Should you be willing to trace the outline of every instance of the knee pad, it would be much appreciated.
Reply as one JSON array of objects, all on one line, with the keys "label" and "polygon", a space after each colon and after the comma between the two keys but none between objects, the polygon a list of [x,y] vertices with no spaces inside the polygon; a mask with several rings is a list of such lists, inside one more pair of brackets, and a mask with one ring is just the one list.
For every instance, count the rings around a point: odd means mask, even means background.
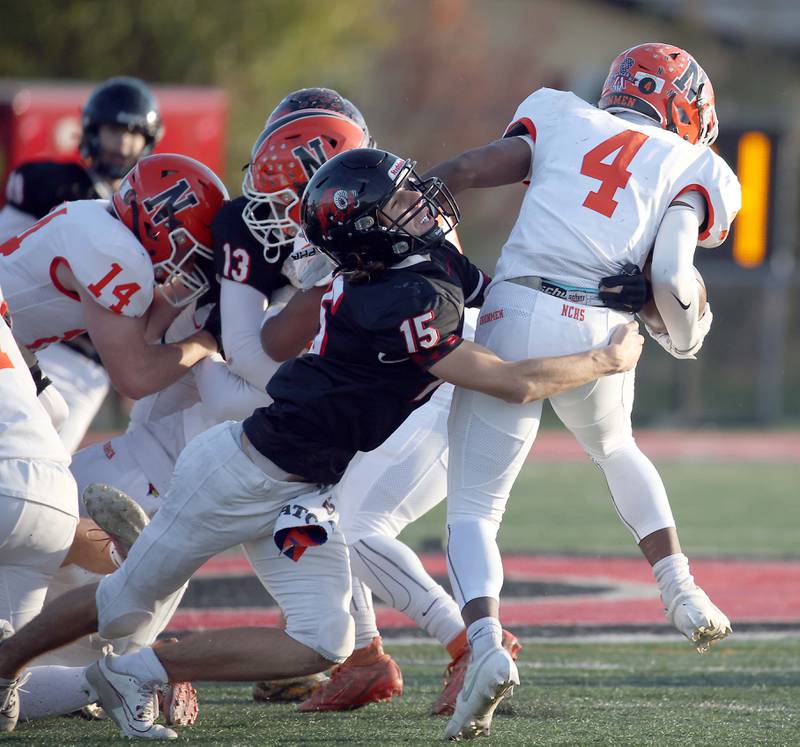
[{"label": "knee pad", "polygon": [[152,613],[145,610],[130,610],[116,615],[112,612],[98,613],[98,634],[104,638],[110,640],[124,638],[131,635],[141,628],[149,625],[153,617]]}]

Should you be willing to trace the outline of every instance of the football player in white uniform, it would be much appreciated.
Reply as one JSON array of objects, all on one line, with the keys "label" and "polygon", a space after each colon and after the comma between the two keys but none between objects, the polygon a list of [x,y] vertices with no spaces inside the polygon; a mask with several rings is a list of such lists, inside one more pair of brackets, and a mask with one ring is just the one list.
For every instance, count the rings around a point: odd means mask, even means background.
[{"label": "football player in white uniform", "polygon": [[[207,167],[185,156],[157,155],[141,160],[123,181],[110,203],[102,200],[66,202],[24,232],[0,245],[0,275],[15,324],[15,337],[34,352],[58,341],[73,339],[87,330],[109,373],[113,385],[121,394],[136,399],[160,390],[179,379],[193,364],[218,350],[213,336],[202,330],[183,341],[164,345],[155,344],[183,306],[204,292],[208,283],[203,273],[192,267],[196,254],[210,256],[210,222],[227,195],[224,185]],[[154,295],[155,277],[162,281]]]},{"label": "football player in white uniform", "polygon": [[[0,640],[32,619],[42,609],[49,582],[66,556],[72,542],[78,518],[78,503],[75,483],[68,469],[69,457],[55,430],[48,414],[37,397],[36,386],[5,319],[7,305],[0,291],[0,447]],[[0,702],[0,732],[12,729],[19,710],[17,687],[23,682],[0,679],[0,687],[7,688]]]},{"label": "football player in white uniform", "polygon": [[[707,75],[686,51],[669,45],[651,42],[622,52],[613,62],[597,108],[570,93],[540,88],[522,103],[502,139],[463,154],[432,169],[456,194],[465,189],[529,181],[517,222],[503,248],[494,280],[481,311],[476,340],[504,359],[563,354],[605,343],[610,328],[633,317],[597,288],[604,277],[642,267],[654,245],[653,276],[656,298],[669,332],[658,340],[674,357],[694,358],[711,324],[710,308],[699,316],[697,284],[691,264],[695,246],[714,247],[723,242],[740,205],[740,186],[729,166],[708,147],[718,134],[713,91]],[[474,654],[467,675],[471,697],[460,699],[445,735],[450,737],[487,735],[496,703],[518,678],[516,668],[501,646],[497,612],[503,571],[495,539],[510,490],[534,440],[541,414],[541,401],[517,408],[475,392],[457,390],[451,411],[447,558]],[[666,493],[656,469],[637,447],[631,431],[634,373],[606,377],[550,398],[554,410],[605,475],[617,511],[653,568],[669,621],[701,651],[730,632],[729,620],[694,582],[681,549]]]},{"label": "football player in white uniform", "polygon": [[[123,177],[138,160],[150,153],[163,134],[158,103],[150,89],[138,78],[117,77],[105,81],[91,93],[82,111],[80,150],[82,162],[33,161],[21,164],[10,174],[6,188],[6,204],[0,212],[0,244],[26,230],[63,202],[88,199],[110,199]],[[76,450],[108,391],[108,378],[86,334],[66,342],[53,344],[39,353],[40,363],[68,404],[69,416],[56,428],[69,452]]]},{"label": "football player in white uniform", "polygon": [[[59,599],[0,648],[0,673],[13,677],[31,657],[99,628],[108,636],[129,633],[157,612],[158,605],[212,555],[246,541],[259,576],[287,614],[286,631],[257,628],[211,631],[121,657],[110,655],[87,670],[87,679],[102,690],[101,702],[127,736],[174,738],[175,732],[153,723],[152,692],[157,683],[194,678],[236,680],[316,672],[345,659],[353,649],[353,622],[348,612],[350,585],[346,545],[331,515],[336,512],[323,485],[336,483],[357,451],[375,449],[415,408],[427,401],[442,378],[523,403],[634,367],[644,342],[632,323],[620,325],[604,348],[562,357],[507,363],[460,337],[464,299],[477,306],[489,279],[446,241],[436,216],[446,217],[452,228],[459,210],[438,180],[420,181],[412,162],[381,150],[357,149],[340,154],[319,168],[304,193],[303,216],[310,240],[330,253],[341,271],[323,300],[324,320],[310,353],[283,365],[269,382],[268,393],[275,401],[240,423],[222,423],[193,440],[181,454],[164,505],[134,544],[124,564],[94,589],[76,590]],[[389,370],[381,360],[386,355],[398,361]]]}]

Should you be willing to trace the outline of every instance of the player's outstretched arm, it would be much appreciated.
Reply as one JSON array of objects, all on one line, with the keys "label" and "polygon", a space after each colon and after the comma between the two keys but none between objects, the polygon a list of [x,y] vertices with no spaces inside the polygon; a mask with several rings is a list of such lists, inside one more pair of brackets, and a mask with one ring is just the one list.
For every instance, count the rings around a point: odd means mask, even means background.
[{"label": "player's outstretched arm", "polygon": [[147,321],[145,317],[128,317],[113,313],[94,301],[85,289],[78,287],[81,299],[86,327],[116,390],[124,396],[137,399],[161,390],[178,380],[198,361],[217,351],[217,345],[211,333],[202,330],[180,342],[165,344],[148,344],[146,337],[146,327]]},{"label": "player's outstretched arm", "polygon": [[465,152],[435,166],[425,174],[424,178],[437,177],[443,180],[454,195],[471,188],[487,188],[523,182],[530,173],[532,153],[529,141],[521,137],[511,137],[494,141],[485,145]]},{"label": "player's outstretched arm", "polygon": [[523,404],[548,397],[584,384],[606,375],[628,371],[634,367],[640,356],[644,339],[638,332],[638,323],[632,322],[616,328],[607,346],[572,355],[531,359],[514,362],[504,361],[482,346],[466,341],[429,369],[433,375],[464,388],[476,390],[509,402]]}]

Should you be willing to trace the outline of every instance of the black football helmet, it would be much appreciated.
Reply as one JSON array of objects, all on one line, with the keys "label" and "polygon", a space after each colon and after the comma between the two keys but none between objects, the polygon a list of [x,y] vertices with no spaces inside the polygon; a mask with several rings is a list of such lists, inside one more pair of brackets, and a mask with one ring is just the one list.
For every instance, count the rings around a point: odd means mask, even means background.
[{"label": "black football helmet", "polygon": [[374,141],[370,135],[365,119],[359,109],[350,101],[332,89],[315,87],[297,90],[285,96],[268,117],[265,123],[265,132],[273,130],[272,125],[297,111],[318,109],[335,112],[341,114],[357,123],[364,133],[367,147],[374,147]]},{"label": "black football helmet", "polygon": [[[441,243],[460,220],[460,212],[454,198],[442,181],[437,178],[421,179],[414,169],[416,162],[379,149],[360,148],[341,153],[322,165],[310,180],[303,196],[301,208],[302,223],[308,241],[329,256],[342,272],[368,272],[393,265],[410,255],[428,251]],[[429,224],[431,228],[421,233],[419,227]]]},{"label": "black football helmet", "polygon": [[[120,179],[130,170],[139,158],[149,155],[164,133],[158,102],[151,90],[141,80],[131,77],[113,77],[94,89],[82,111],[82,135],[80,143],[80,154],[102,178]],[[145,136],[145,147],[137,157],[124,164],[115,164],[104,161],[99,142],[99,127],[104,124],[124,125],[132,132],[139,132]]]}]

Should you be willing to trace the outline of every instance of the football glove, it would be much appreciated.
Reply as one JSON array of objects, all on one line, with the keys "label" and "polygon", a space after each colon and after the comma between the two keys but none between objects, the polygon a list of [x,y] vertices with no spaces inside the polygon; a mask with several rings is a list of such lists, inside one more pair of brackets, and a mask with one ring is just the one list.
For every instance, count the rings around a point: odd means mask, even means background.
[{"label": "football glove", "polygon": [[607,308],[630,313],[638,313],[647,301],[650,295],[649,284],[638,266],[632,263],[627,263],[623,268],[621,274],[603,277],[599,285],[599,297]]},{"label": "football glove", "polygon": [[678,359],[696,359],[696,354],[702,347],[704,340],[710,329],[713,320],[713,316],[709,303],[707,303],[703,316],[698,321],[698,328],[700,335],[698,342],[693,346],[687,350],[680,350],[675,347],[668,333],[655,333],[645,324],[648,334],[663,348],[671,355]]}]

